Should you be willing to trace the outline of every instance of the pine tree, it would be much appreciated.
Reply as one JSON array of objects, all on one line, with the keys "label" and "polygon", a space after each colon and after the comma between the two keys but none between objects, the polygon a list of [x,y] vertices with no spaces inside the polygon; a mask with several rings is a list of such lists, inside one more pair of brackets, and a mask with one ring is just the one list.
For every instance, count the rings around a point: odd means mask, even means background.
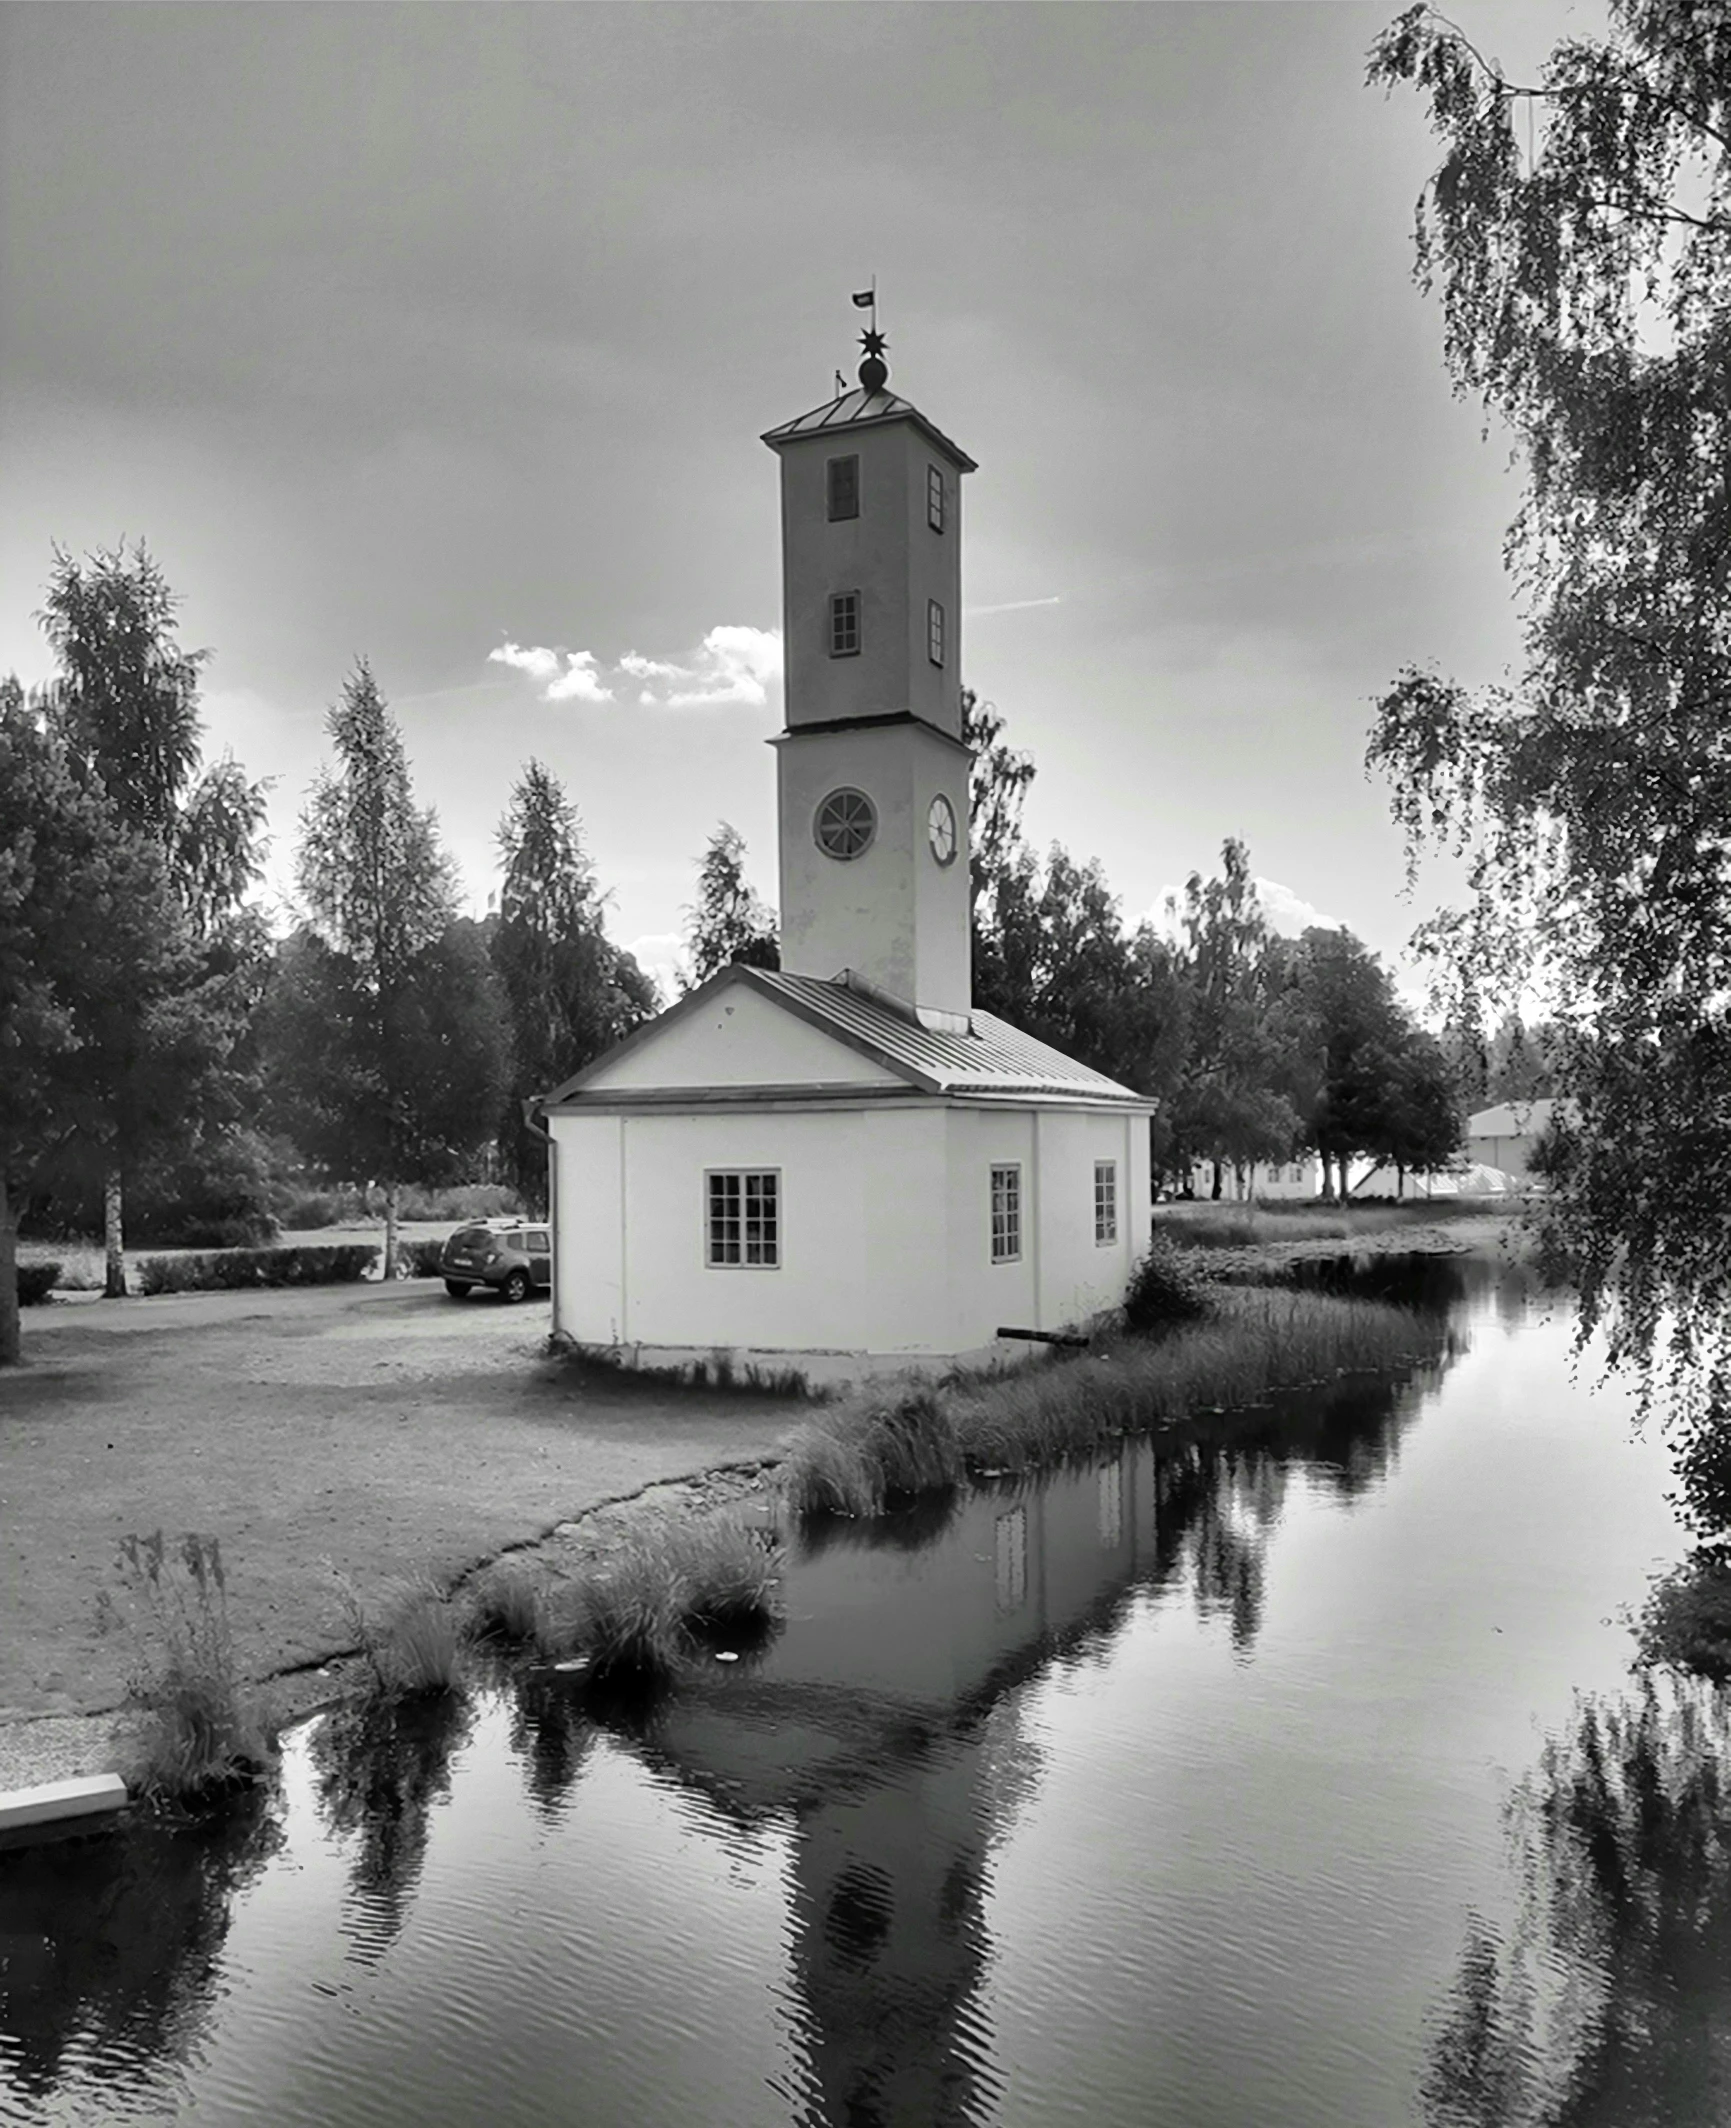
[{"label": "pine tree", "polygon": [[363,659],[327,719],[336,763],[320,772],[303,817],[296,878],[311,921],[280,953],[269,1000],[266,1041],[275,1113],[305,1150],[330,1172],[382,1182],[385,1199],[384,1275],[395,1276],[401,1186],[405,1181],[447,1181],[492,1133],[505,1066],[500,1006],[479,926],[457,922],[453,867],[439,844],[435,815],[415,806],[402,737]]},{"label": "pine tree", "polygon": [[497,835],[503,866],[499,913],[489,941],[492,961],[508,1004],[511,1031],[511,1070],[498,1133],[518,1189],[539,1207],[547,1201],[546,1141],[526,1121],[525,1103],[578,1070],[650,1015],[657,1007],[655,987],[631,955],[606,938],[604,899],[597,890],[593,867],[583,848],[578,814],[559,782],[542,763],[532,759],[524,765]]}]

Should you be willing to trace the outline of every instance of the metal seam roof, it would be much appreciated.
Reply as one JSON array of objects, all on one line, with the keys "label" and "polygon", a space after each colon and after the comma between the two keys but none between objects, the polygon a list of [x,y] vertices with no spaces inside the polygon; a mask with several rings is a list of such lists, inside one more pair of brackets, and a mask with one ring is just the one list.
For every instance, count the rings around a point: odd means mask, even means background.
[{"label": "metal seam roof", "polygon": [[752,979],[868,1044],[890,1062],[916,1072],[945,1094],[1042,1094],[1146,1106],[1146,1098],[987,1013],[976,1009],[970,1016],[974,1032],[968,1035],[931,1029],[840,983],[776,971],[752,970]]},{"label": "metal seam roof", "polygon": [[977,470],[976,462],[912,403],[888,391],[870,392],[858,387],[763,433],[761,439],[771,446],[805,436],[827,434],[841,428],[874,425],[897,419],[910,419],[948,451],[965,471]]}]

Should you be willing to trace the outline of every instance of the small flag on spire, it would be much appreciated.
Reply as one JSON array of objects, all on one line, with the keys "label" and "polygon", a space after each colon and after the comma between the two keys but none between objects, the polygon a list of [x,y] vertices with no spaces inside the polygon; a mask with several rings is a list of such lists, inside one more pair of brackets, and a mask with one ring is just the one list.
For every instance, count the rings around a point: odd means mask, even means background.
[{"label": "small flag on spire", "polygon": [[853,292],[851,299],[854,306],[860,308],[869,308],[875,304],[875,288],[860,292]]}]

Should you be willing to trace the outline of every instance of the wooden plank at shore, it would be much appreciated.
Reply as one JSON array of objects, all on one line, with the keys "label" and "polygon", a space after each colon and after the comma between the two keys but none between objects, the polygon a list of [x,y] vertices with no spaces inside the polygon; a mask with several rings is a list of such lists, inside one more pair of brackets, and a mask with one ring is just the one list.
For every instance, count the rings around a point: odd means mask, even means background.
[{"label": "wooden plank at shore", "polygon": [[1085,1337],[1066,1333],[1040,1331],[1032,1329],[1000,1326],[995,1333],[999,1339],[1039,1342],[1065,1347],[1085,1348],[1090,1341]]},{"label": "wooden plank at shore", "polygon": [[112,1812],[125,1807],[129,1799],[126,1784],[117,1773],[67,1779],[9,1791],[0,1791],[0,1832]]}]

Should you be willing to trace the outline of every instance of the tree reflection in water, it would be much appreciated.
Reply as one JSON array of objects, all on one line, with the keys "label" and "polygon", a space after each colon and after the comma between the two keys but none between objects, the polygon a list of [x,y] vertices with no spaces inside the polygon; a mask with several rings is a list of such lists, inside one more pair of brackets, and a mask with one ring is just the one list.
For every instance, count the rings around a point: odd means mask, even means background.
[{"label": "tree reflection in water", "polygon": [[510,1686],[510,1746],[521,1762],[530,1801],[544,1822],[550,1823],[558,1816],[588,1758],[597,1731],[584,1706],[582,1692],[570,1676],[535,1669],[517,1677]]},{"label": "tree reflection in water", "polygon": [[354,1837],[349,1903],[341,1925],[356,1963],[375,1965],[401,1932],[426,1854],[432,1806],[449,1792],[452,1763],[472,1724],[471,1704],[461,1694],[448,1693],[403,1700],[376,1698],[337,1708],[315,1726],[309,1740],[318,1804],[333,1835]]},{"label": "tree reflection in water", "polygon": [[1719,2128],[1731,2111],[1731,1831],[1726,1817],[1731,1769],[1731,1701],[1718,1689],[1646,1678],[1637,1694],[1620,1703],[1584,1702],[1566,1736],[1552,1742],[1510,1808],[1521,1869],[1521,1918],[1506,1948],[1475,1918],[1445,2017],[1435,2037],[1423,2097],[1430,2128]]},{"label": "tree reflection in water", "polygon": [[35,2100],[52,2092],[69,2051],[105,2057],[115,2065],[117,2083],[150,2078],[190,2058],[213,2003],[235,1897],[255,1879],[281,1844],[281,1825],[272,1800],[262,1789],[245,1796],[218,1821],[172,1829],[150,1824],[86,1840],[47,1842],[0,1853],[0,2069],[22,2095]]}]

